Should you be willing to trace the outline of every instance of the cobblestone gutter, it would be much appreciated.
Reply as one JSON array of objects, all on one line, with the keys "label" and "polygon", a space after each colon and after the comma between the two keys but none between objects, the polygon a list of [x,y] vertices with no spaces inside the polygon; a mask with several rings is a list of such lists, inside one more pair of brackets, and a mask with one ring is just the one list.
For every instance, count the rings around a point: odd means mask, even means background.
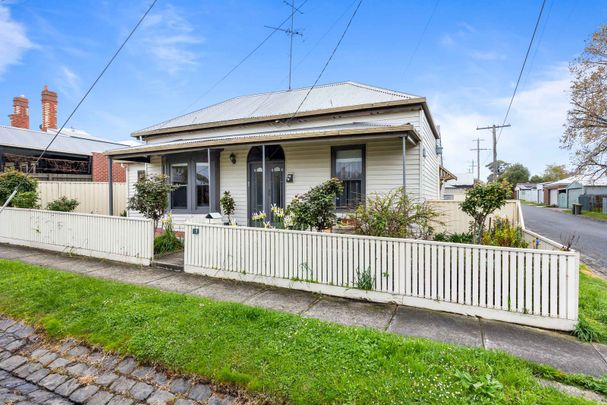
[{"label": "cobblestone gutter", "polygon": [[89,347],[69,339],[57,342],[50,341],[40,334],[35,333],[34,329],[22,323],[0,316],[0,404],[49,404],[54,405],[80,403],[95,405],[125,405],[138,403],[184,405],[195,404],[234,405],[247,403],[247,399],[239,398],[220,392],[211,385],[186,376],[173,375],[153,367],[141,364],[130,357],[121,357]]}]

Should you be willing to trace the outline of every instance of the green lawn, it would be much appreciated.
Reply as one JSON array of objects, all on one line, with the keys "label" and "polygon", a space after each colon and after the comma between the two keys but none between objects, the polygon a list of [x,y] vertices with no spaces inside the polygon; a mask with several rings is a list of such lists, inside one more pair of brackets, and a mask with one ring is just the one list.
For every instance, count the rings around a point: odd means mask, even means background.
[{"label": "green lawn", "polygon": [[603,343],[607,343],[607,282],[589,272],[586,267],[582,264],[580,275],[580,291],[579,316],[580,320],[576,334],[581,340],[595,341]]},{"label": "green lawn", "polygon": [[536,376],[578,384],[607,394],[607,382],[588,377],[567,375],[549,367],[539,366],[499,352],[460,347],[360,328],[345,327],[293,315],[228,303],[96,279],[0,259],[0,312],[44,328],[51,337],[73,336],[121,353],[129,353],[141,360],[154,362],[180,371],[196,373],[217,382],[233,384],[271,402],[312,403],[513,403],[582,403],[584,402],[538,384]]}]

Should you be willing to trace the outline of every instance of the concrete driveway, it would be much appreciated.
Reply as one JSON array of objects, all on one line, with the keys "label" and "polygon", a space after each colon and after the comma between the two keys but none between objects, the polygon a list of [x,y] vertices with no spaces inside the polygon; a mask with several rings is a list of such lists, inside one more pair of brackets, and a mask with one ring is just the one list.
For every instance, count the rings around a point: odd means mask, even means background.
[{"label": "concrete driveway", "polygon": [[524,221],[527,228],[562,244],[570,235],[574,234],[580,238],[572,248],[580,251],[583,261],[587,263],[591,268],[607,278],[607,222],[580,216],[575,216],[561,212],[557,209],[539,207],[526,205],[522,205]]}]

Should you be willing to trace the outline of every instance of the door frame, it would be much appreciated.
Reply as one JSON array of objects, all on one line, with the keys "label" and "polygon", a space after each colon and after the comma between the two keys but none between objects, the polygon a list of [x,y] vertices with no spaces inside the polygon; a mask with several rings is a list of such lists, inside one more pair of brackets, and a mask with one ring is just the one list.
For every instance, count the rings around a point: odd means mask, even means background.
[{"label": "door frame", "polygon": [[252,169],[253,165],[260,165],[263,171],[264,166],[265,166],[265,170],[261,187],[265,186],[264,193],[266,205],[263,210],[269,218],[271,214],[272,186],[271,178],[272,168],[278,166],[282,167],[282,180],[280,185],[282,193],[282,201],[280,201],[280,206],[285,209],[286,201],[286,159],[270,160],[266,159],[265,164],[259,160],[249,161],[247,158],[247,225],[252,226],[251,216],[257,211],[253,209],[253,193],[252,182],[253,171]]}]

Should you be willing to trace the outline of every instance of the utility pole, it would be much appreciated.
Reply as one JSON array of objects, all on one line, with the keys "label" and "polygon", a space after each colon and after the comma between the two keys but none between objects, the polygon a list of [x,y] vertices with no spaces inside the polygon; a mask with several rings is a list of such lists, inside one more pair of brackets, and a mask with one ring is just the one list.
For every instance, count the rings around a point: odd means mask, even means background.
[{"label": "utility pole", "polygon": [[294,16],[296,12],[303,14],[303,12],[295,6],[295,0],[293,0],[289,3],[285,0],[282,1],[291,7],[291,25],[290,29],[285,29],[278,27],[266,26],[264,27],[284,32],[290,37],[289,60],[289,82],[288,89],[291,90],[292,86],[292,73],[293,39],[294,35],[303,36],[303,33],[294,30]]},{"label": "utility pole", "polygon": [[477,181],[480,181],[480,165],[481,167],[480,160],[480,151],[488,150],[492,150],[488,148],[480,148],[480,142],[485,140],[478,138],[474,140],[476,143],[476,148],[469,149],[472,151],[476,151],[477,153]]},{"label": "utility pole", "polygon": [[503,128],[510,127],[510,124],[500,125],[494,125],[489,126],[485,127],[477,127],[477,130],[483,130],[490,129],[492,130],[493,152],[493,165],[492,163],[493,178],[494,182],[498,177],[497,168],[497,128]]}]

